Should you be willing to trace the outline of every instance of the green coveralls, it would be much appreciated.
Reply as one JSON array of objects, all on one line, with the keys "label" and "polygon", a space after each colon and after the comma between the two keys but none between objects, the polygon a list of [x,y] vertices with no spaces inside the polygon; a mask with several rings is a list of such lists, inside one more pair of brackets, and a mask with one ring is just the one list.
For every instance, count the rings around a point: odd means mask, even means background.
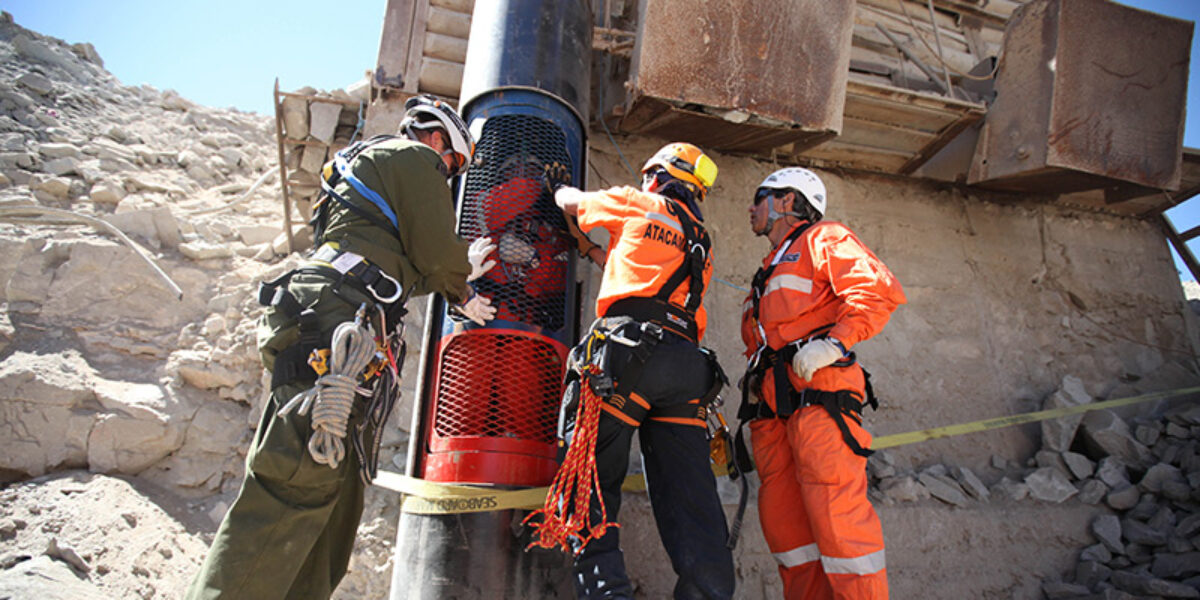
[{"label": "green coveralls", "polygon": [[[273,389],[247,456],[245,478],[238,496],[219,527],[207,557],[187,593],[188,600],[218,599],[328,598],[346,572],[363,507],[364,487],[358,476],[358,458],[347,443],[346,457],[336,469],[314,462],[306,447],[311,432],[309,416],[293,412],[281,417],[277,410],[295,395],[311,387],[313,381],[295,381]],[[386,199],[398,217],[399,238],[329,198],[330,213],[324,241],[337,241],[342,250],[358,252],[416,294],[440,293],[451,302],[459,302],[467,293],[466,277],[470,271],[465,245],[454,232],[454,212],[445,178],[435,169],[440,159],[430,147],[399,138],[376,143],[361,153],[350,165],[355,176]],[[359,304],[372,300],[353,285],[320,274],[296,273],[286,287],[303,307],[314,307],[325,345],[338,324],[353,319]],[[258,329],[258,344],[265,368],[272,371],[277,353],[299,341],[298,323],[274,307],[267,309]],[[387,221],[382,212],[343,181],[334,188],[341,196]],[[360,403],[351,414],[349,432],[362,419],[363,407]]]}]

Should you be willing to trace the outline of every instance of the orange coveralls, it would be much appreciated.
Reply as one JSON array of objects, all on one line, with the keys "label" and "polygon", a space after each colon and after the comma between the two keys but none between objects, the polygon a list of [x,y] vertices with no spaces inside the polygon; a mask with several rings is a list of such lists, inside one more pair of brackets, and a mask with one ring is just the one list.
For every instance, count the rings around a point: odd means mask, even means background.
[{"label": "orange coveralls", "polygon": [[[837,598],[870,599],[887,598],[886,564],[881,524],[867,497],[866,458],[853,453],[827,410],[819,404],[797,409],[789,418],[757,418],[750,423],[754,460],[762,482],[759,494],[759,516],[769,548],[778,561],[787,600]],[[775,351],[833,325],[827,334],[843,343],[847,350],[881,330],[896,307],[906,301],[900,285],[885,265],[843,224],[820,220],[789,243],[786,239],[764,259],[763,270],[776,266],[763,285],[757,321],[753,309],[753,292],[744,304],[742,332],[748,358],[765,344]],[[787,372],[793,390],[850,391],[864,400],[864,375],[857,361],[847,367],[829,366],[818,370],[811,381],[802,380],[789,365]],[[771,369],[752,391],[774,411],[776,407]],[[851,433],[863,448],[869,448],[871,437],[854,418],[844,417]]]}]

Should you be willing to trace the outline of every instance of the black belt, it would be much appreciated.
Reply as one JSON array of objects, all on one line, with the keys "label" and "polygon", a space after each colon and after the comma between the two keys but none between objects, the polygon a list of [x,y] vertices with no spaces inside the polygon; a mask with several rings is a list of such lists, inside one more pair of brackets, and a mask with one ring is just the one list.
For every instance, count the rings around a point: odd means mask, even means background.
[{"label": "black belt", "polygon": [[698,326],[694,316],[681,307],[676,306],[657,298],[643,297],[627,297],[616,301],[606,309],[605,317],[614,317],[625,316],[641,322],[650,322],[656,324],[665,330],[679,335],[694,343],[698,343],[699,335]]}]

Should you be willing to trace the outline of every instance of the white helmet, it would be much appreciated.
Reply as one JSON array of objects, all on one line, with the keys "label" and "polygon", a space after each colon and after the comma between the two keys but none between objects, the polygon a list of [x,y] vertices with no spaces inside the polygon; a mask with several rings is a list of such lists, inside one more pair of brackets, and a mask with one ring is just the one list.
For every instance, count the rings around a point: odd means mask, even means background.
[{"label": "white helmet", "polygon": [[[788,167],[777,171],[768,176],[760,185],[756,192],[756,197],[765,190],[777,190],[781,192],[794,191],[806,200],[811,207],[818,213],[818,218],[823,217],[826,210],[827,194],[825,186],[816,174],[809,170],[797,167]],[[800,216],[794,212],[792,216]]]},{"label": "white helmet", "polygon": [[457,166],[445,175],[450,177],[464,173],[470,165],[475,147],[475,142],[465,123],[452,106],[430,94],[424,94],[408,99],[405,104],[406,114],[398,128],[409,137],[415,140],[415,130],[439,129],[445,131],[450,142],[450,147],[442,154],[451,153],[458,155]]}]

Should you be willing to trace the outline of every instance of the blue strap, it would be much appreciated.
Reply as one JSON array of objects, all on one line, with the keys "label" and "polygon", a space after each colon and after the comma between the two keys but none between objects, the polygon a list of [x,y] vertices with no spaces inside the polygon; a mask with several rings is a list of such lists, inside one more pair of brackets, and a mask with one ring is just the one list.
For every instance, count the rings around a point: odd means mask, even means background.
[{"label": "blue strap", "polygon": [[389,205],[379,194],[372,190],[353,174],[343,154],[339,151],[335,156],[334,165],[343,179],[349,183],[354,190],[371,202],[376,205],[398,231],[398,220],[396,215]]}]

